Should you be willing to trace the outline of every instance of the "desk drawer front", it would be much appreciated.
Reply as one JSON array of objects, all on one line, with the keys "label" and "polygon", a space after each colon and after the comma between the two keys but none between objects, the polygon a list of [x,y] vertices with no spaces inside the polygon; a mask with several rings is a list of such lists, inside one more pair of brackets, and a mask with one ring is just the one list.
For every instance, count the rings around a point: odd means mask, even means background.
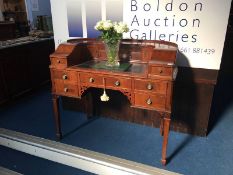
[{"label": "desk drawer front", "polygon": [[156,94],[152,95],[143,93],[135,93],[135,106],[138,106],[144,108],[151,108],[164,110],[165,108],[165,96],[163,95]]},{"label": "desk drawer front", "polygon": [[59,58],[51,57],[51,64],[53,67],[62,69],[67,67],[67,60],[63,58]]},{"label": "desk drawer front", "polygon": [[55,70],[53,73],[53,78],[56,79],[63,80],[65,82],[73,83],[77,82],[77,79],[76,72],[68,71],[63,71]]},{"label": "desk drawer front", "polygon": [[172,68],[170,67],[154,66],[150,66],[149,69],[149,74],[151,74],[163,76],[168,76],[172,75]]},{"label": "desk drawer front", "polygon": [[80,73],[80,82],[86,84],[87,84],[91,86],[102,86],[103,84],[103,78],[102,76],[98,76],[93,74],[85,73]]},{"label": "desk drawer front", "polygon": [[73,84],[67,83],[65,83],[61,80],[56,80],[54,81],[55,87],[55,92],[58,94],[66,95],[71,96],[77,97],[78,95],[78,86]]},{"label": "desk drawer front", "polygon": [[131,89],[131,79],[129,78],[120,78],[122,77],[117,78],[113,77],[106,77],[106,87],[114,88],[118,88]]},{"label": "desk drawer front", "polygon": [[134,83],[134,87],[137,92],[137,90],[141,91],[154,92],[152,93],[166,94],[167,84],[167,82],[163,81],[151,81],[139,79],[135,79]]}]

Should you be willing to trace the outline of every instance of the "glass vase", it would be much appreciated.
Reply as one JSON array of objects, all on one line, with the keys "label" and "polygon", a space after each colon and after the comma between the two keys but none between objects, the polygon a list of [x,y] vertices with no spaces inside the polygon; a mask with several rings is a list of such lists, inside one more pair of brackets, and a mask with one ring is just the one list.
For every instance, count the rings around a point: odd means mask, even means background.
[{"label": "glass vase", "polygon": [[105,65],[109,67],[116,67],[120,66],[119,59],[119,53],[120,39],[119,41],[112,43],[104,41],[105,47],[106,52],[107,60]]}]

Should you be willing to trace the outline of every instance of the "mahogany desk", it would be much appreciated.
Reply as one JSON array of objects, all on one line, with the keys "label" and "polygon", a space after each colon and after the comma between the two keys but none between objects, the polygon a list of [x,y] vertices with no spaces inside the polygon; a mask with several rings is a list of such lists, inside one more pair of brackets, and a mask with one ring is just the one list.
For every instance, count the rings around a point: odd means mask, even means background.
[{"label": "mahogany desk", "polygon": [[130,63],[131,66],[126,71],[118,70],[114,70],[98,69],[93,66],[97,63],[104,62],[106,58],[105,48],[102,42],[95,39],[75,39],[59,45],[56,51],[50,57],[51,63],[50,67],[52,84],[53,105],[56,127],[56,135],[59,139],[62,137],[59,110],[58,101],[60,96],[64,96],[76,98],[82,98],[86,90],[91,87],[98,88],[104,88],[119,91],[127,97],[132,107],[145,109],[148,110],[156,110],[161,116],[160,132],[163,137],[162,152],[162,164],[166,165],[166,154],[168,139],[172,105],[173,83],[176,77],[177,70],[175,62],[176,62],[177,45],[173,43],[163,41],[147,40],[122,40],[120,47],[119,55],[121,63]]}]

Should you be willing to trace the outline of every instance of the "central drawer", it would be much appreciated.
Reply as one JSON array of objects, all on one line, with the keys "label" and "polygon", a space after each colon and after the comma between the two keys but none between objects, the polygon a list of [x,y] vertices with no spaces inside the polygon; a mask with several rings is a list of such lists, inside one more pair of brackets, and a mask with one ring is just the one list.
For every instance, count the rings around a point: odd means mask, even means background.
[{"label": "central drawer", "polygon": [[105,81],[105,86],[106,88],[115,89],[119,88],[126,89],[131,89],[131,78],[119,77],[114,77],[105,75],[101,76],[89,73],[80,73],[80,82],[89,86],[99,87],[103,88],[104,87],[104,83]]}]

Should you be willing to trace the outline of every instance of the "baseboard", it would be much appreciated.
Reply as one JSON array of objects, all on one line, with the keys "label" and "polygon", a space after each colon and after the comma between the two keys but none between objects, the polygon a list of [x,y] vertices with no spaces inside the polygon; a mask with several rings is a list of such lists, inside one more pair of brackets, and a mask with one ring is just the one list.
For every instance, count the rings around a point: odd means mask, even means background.
[{"label": "baseboard", "polygon": [[73,146],[41,138],[30,135],[17,132],[1,128],[0,129],[0,145],[8,147],[31,155],[46,159],[66,165],[86,171],[97,174],[108,175],[108,174],[121,175],[127,174],[128,175],[179,175],[176,173],[135,162],[103,154]]}]

